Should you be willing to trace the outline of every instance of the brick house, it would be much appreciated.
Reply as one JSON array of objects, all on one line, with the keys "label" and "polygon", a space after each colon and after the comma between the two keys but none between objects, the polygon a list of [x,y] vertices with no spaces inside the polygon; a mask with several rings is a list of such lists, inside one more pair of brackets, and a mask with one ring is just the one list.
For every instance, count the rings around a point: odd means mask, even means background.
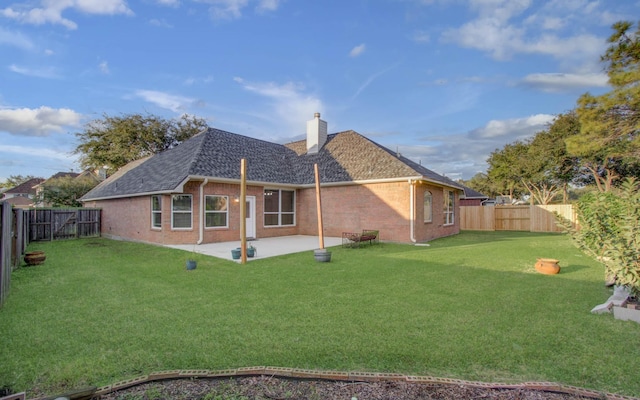
[{"label": "brick house", "polygon": [[246,237],[261,238],[292,235],[317,235],[317,218],[314,165],[318,163],[321,185],[324,235],[340,237],[343,231],[356,232],[366,229],[378,229],[382,241],[407,242],[421,242],[459,233],[459,198],[464,192],[458,184],[352,131],[327,134],[327,124],[318,113],[307,124],[307,139],[282,145],[211,128],[164,152],[128,164],[88,193],[81,199],[87,207],[102,208],[102,232],[103,236],[162,244],[198,244],[239,240],[240,231],[240,197],[241,159],[246,159]]}]

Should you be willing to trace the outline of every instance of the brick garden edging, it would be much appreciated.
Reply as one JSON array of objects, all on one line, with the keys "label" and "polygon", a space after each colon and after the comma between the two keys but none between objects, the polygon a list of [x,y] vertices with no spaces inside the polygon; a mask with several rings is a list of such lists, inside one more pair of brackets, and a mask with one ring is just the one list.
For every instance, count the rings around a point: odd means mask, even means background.
[{"label": "brick garden edging", "polygon": [[[44,400],[53,399],[64,396],[71,400],[94,398],[138,385],[156,381],[174,379],[209,379],[252,376],[266,376],[280,378],[328,380],[339,381],[364,382],[396,381],[421,384],[462,385],[472,387],[491,389],[512,389],[535,390],[581,396],[593,399],[626,400],[640,400],[640,398],[624,396],[555,383],[545,382],[526,382],[517,384],[489,383],[424,376],[416,376],[388,373],[358,372],[349,372],[326,370],[313,370],[266,366],[258,366],[233,369],[215,370],[174,370],[155,372],[123,381],[117,382],[111,385],[90,389],[91,393],[87,396],[88,389],[84,389],[64,395],[44,397],[32,400]],[[0,398],[0,400],[11,399],[21,400],[26,398],[23,393]]]}]

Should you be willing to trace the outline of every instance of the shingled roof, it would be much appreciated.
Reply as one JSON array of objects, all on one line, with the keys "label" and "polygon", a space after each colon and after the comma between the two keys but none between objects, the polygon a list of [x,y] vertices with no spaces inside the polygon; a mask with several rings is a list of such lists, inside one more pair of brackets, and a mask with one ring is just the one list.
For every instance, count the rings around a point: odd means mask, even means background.
[{"label": "shingled roof", "polygon": [[305,140],[282,145],[244,136],[212,128],[191,138],[176,147],[142,160],[138,160],[124,167],[108,179],[97,186],[83,197],[82,201],[132,196],[155,193],[181,192],[181,185],[191,178],[197,179],[204,178],[232,181],[240,181],[240,159],[246,159],[248,182],[279,185],[305,186],[314,184],[314,164],[318,163],[321,183],[342,183],[409,178],[419,178],[449,186],[459,188],[455,182],[401,156],[353,131],[347,131],[328,135],[327,142],[317,154],[307,154]]}]

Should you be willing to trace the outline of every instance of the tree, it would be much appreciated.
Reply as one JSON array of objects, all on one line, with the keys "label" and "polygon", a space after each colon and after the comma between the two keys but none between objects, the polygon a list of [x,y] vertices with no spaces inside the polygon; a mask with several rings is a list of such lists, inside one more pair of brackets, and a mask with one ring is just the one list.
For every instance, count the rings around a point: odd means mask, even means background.
[{"label": "tree", "polygon": [[149,156],[176,146],[185,140],[197,134],[208,127],[204,120],[194,116],[184,115],[179,119],[167,120],[157,116],[149,115],[132,114],[112,117],[105,114],[102,119],[93,120],[86,125],[84,131],[76,134],[80,142],[73,153],[79,154],[82,167],[93,170],[106,166],[111,170],[116,170],[132,161]]},{"label": "tree", "polygon": [[7,189],[15,187],[20,185],[21,184],[37,177],[30,175],[22,176],[24,175],[12,175],[7,178],[5,182],[0,182],[0,188],[7,188]]},{"label": "tree", "polygon": [[466,181],[461,181],[462,184],[481,193],[490,197],[494,197],[501,194],[496,188],[492,181],[489,178],[487,174],[483,173],[478,173],[470,179]]},{"label": "tree", "polygon": [[506,145],[501,149],[497,149],[491,153],[487,161],[489,165],[487,173],[488,178],[495,186],[496,191],[503,195],[507,195],[511,198],[521,194],[524,189],[521,182],[521,174],[519,166],[527,151],[527,145],[521,141],[517,141]]},{"label": "tree", "polygon": [[42,184],[42,189],[37,197],[36,202],[45,204],[54,207],[80,207],[83,205],[79,200],[81,197],[95,187],[99,182],[93,177],[89,176],[75,177],[66,176],[64,177],[49,179]]},{"label": "tree", "polygon": [[583,167],[591,174],[598,189],[603,192],[609,191],[619,179],[638,170],[638,157],[640,150],[640,28],[633,33],[629,32],[633,25],[631,22],[616,22],[611,28],[615,31],[608,39],[610,45],[600,60],[606,64],[605,69],[613,90],[597,97],[587,93],[579,98],[577,111],[581,126],[580,134],[567,138],[567,146],[570,153],[581,158]]},{"label": "tree", "polygon": [[539,132],[528,142],[526,157],[522,159],[519,165],[522,182],[532,197],[540,204],[549,204],[559,192],[563,192],[563,201],[568,203],[568,188],[570,183],[574,182],[579,175],[578,159],[567,154],[565,138],[575,135],[579,132],[579,122],[574,112],[558,115],[546,130]]}]

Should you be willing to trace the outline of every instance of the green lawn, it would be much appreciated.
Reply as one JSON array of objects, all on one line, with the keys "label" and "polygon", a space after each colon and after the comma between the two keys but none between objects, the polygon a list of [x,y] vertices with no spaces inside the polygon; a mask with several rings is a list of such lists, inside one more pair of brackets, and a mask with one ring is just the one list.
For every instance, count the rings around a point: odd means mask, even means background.
[{"label": "green lawn", "polygon": [[[640,396],[640,324],[615,320],[611,315],[591,315],[590,309],[608,298],[611,290],[604,287],[603,268],[576,249],[565,236],[548,234],[465,232],[457,236],[438,240],[425,247],[386,243],[363,249],[334,248],[331,263],[316,263],[311,252],[252,261],[245,265],[197,254],[197,270],[185,270],[186,252],[147,245],[98,238],[31,244],[29,250],[46,250],[47,260],[43,266],[18,268],[12,275],[11,293],[0,313],[0,385],[37,394],[51,394],[88,385],[105,385],[155,371],[178,369],[221,369],[263,365],[299,368],[402,373],[496,382],[549,381],[632,396]],[[559,258],[562,270],[559,275],[549,276],[536,273],[534,266],[537,257]]]}]

